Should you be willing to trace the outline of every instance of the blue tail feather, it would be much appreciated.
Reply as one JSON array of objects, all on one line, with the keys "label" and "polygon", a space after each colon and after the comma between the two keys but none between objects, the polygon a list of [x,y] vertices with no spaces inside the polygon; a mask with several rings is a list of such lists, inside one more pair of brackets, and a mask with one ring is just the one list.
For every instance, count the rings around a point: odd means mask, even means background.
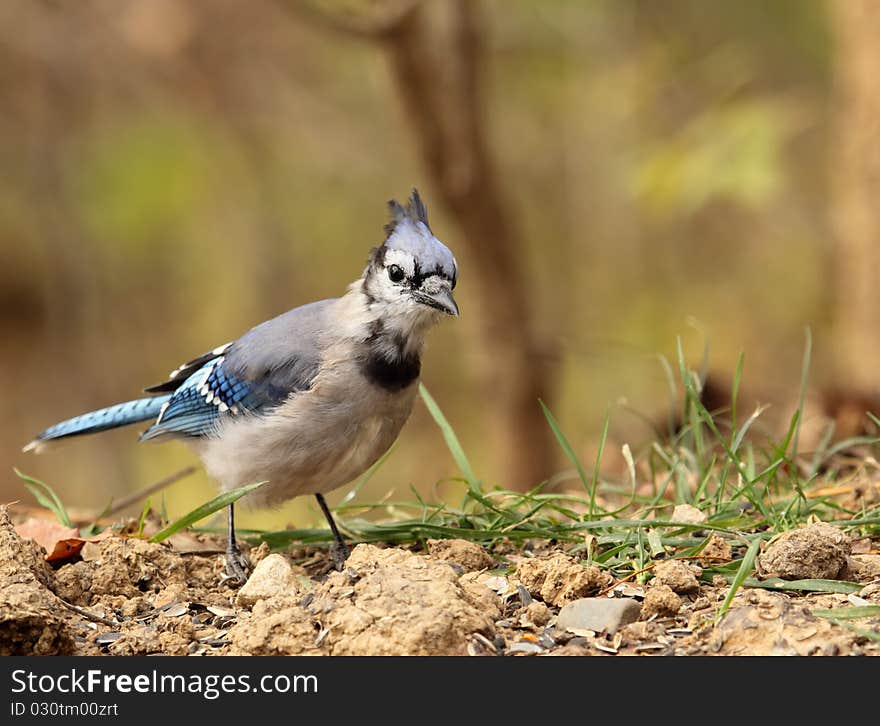
[{"label": "blue tail feather", "polygon": [[42,443],[67,437],[98,432],[131,424],[155,419],[160,414],[162,407],[170,400],[171,394],[133,400],[97,410],[60,422],[48,428],[37,436],[24,450],[38,449]]}]

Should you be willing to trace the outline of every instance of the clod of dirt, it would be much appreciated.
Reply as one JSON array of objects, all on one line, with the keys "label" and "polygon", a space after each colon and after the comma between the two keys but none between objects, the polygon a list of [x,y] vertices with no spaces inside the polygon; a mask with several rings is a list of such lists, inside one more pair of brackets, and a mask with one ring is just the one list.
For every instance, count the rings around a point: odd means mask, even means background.
[{"label": "clod of dirt", "polygon": [[708,516],[703,512],[690,504],[680,504],[675,506],[671,517],[671,521],[679,523],[694,524],[703,524],[708,520]]},{"label": "clod of dirt", "polygon": [[869,582],[875,580],[880,579],[880,555],[868,554],[860,554],[849,557],[848,566],[847,578],[857,582]]},{"label": "clod of dirt", "polygon": [[708,559],[719,560],[728,560],[732,559],[732,549],[728,542],[716,534],[713,534],[699,555]]},{"label": "clod of dirt", "polygon": [[86,547],[88,559],[61,567],[56,574],[56,592],[65,599],[77,605],[88,606],[106,596],[138,597],[146,593],[157,592],[171,584],[182,584],[190,588],[214,589],[222,571],[222,558],[199,556],[182,556],[164,545],[135,538],[112,537]]},{"label": "clod of dirt", "polygon": [[433,558],[443,561],[453,562],[457,564],[466,572],[478,571],[491,567],[493,560],[483,548],[476,544],[462,539],[439,540],[429,539],[426,544],[429,553]]},{"label": "clod of dirt", "polygon": [[612,582],[611,575],[592,565],[585,566],[580,564],[573,558],[561,552],[557,552],[546,556],[536,557],[522,561],[517,565],[516,576],[534,597],[539,597],[546,603],[557,606],[563,606],[580,598],[595,594]]},{"label": "clod of dirt", "polygon": [[655,586],[666,585],[675,593],[682,594],[697,591],[700,586],[697,578],[702,574],[702,569],[695,565],[679,560],[670,560],[657,563],[654,569],[654,578]]},{"label": "clod of dirt", "polygon": [[240,607],[252,607],[257,601],[288,593],[292,596],[300,595],[295,572],[289,560],[280,554],[269,554],[259,562],[246,582],[238,592],[235,603]]},{"label": "clod of dirt", "polygon": [[160,615],[155,621],[144,626],[133,624],[126,624],[120,637],[109,645],[108,652],[113,655],[141,655],[155,653],[170,655],[185,655],[189,653],[190,644],[198,637],[195,627],[190,618],[186,616],[169,618]]},{"label": "clod of dirt", "polygon": [[42,585],[50,590],[54,588],[54,572],[49,564],[45,560],[45,550],[34,541],[20,537],[17,533],[10,519],[7,506],[0,506],[0,581],[5,581],[19,575],[27,573],[36,578]]},{"label": "clod of dirt", "polygon": [[551,611],[544,603],[537,601],[533,601],[527,605],[523,614],[523,618],[527,624],[540,627],[546,625],[549,621],[552,615]]},{"label": "clod of dirt", "polygon": [[649,621],[641,620],[626,625],[620,630],[621,642],[624,645],[637,646],[646,642],[657,642],[658,638],[665,635],[667,629],[663,625],[656,621]]},{"label": "clod of dirt", "polygon": [[600,598],[583,598],[569,603],[562,608],[557,618],[556,628],[577,633],[588,631],[614,633],[622,627],[637,620],[642,609],[636,600],[628,598]]},{"label": "clod of dirt", "polygon": [[788,580],[809,579],[837,579],[845,571],[851,548],[849,539],[839,528],[823,523],[814,523],[804,527],[784,532],[774,538],[759,557],[757,562],[759,575],[763,577],[777,577]]},{"label": "clod of dirt", "polygon": [[663,584],[658,584],[648,589],[642,605],[641,615],[643,619],[647,619],[655,615],[659,617],[666,617],[676,615],[680,610],[682,606],[682,600],[673,590],[669,585]]},{"label": "clod of dirt", "polygon": [[72,654],[74,647],[73,638],[61,614],[66,612],[56,596],[48,589],[53,583],[53,573],[45,561],[45,551],[32,541],[22,539],[16,534],[5,506],[0,508],[0,656],[13,655],[37,655]]},{"label": "clod of dirt", "polygon": [[880,604],[880,583],[871,583],[863,588],[857,595],[862,598],[867,600],[873,604]]},{"label": "clod of dirt", "polygon": [[449,566],[401,549],[383,549],[362,543],[354,549],[343,572],[334,572],[306,598],[296,601],[289,593],[257,602],[251,616],[243,615],[229,633],[233,653],[246,654],[419,655],[465,655],[472,633],[479,632],[491,639],[495,634],[490,610],[468,590],[479,587],[482,599],[497,601],[497,597],[486,588],[473,583],[466,589]]},{"label": "clod of dirt", "polygon": [[858,638],[857,634],[812,615],[809,609],[782,594],[759,590],[750,590],[735,597],[730,610],[707,637],[698,632],[679,641],[684,653],[731,655],[743,654],[754,655],[809,655],[825,653],[851,654]]}]

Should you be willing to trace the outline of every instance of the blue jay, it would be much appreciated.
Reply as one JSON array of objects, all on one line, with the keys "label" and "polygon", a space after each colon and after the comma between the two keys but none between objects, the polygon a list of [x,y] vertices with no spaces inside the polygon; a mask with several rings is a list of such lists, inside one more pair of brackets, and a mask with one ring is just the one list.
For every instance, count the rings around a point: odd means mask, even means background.
[{"label": "blue jay", "polygon": [[[445,315],[458,316],[459,310],[452,294],[457,278],[457,264],[452,252],[431,233],[426,208],[415,188],[405,207],[393,200],[388,203],[392,220],[385,226],[385,242],[371,251],[365,270],[342,297],[305,304],[257,326],[238,339],[207,352],[173,370],[167,381],[143,390],[150,396],[110,406],[55,424],[38,435],[24,450],[40,451],[51,441],[147,421],[153,422],[140,436],[141,441],[181,438],[192,443],[212,477],[226,490],[264,480],[268,483],[248,496],[255,504],[270,505],[304,494],[314,494],[335,538],[331,555],[340,569],[349,552],[322,495],[349,482],[367,470],[394,442],[411,412],[417,391],[425,333]],[[244,582],[250,565],[235,541],[233,505],[228,506],[227,577]]]}]

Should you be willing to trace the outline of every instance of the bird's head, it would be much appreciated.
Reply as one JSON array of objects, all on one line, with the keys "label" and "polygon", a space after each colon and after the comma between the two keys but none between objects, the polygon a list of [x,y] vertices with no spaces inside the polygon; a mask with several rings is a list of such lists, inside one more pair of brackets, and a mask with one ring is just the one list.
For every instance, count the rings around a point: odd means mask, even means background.
[{"label": "bird's head", "polygon": [[393,200],[388,203],[392,220],[385,226],[386,239],[383,244],[372,251],[364,274],[363,289],[371,309],[376,309],[385,317],[397,320],[406,327],[421,328],[435,322],[443,315],[458,316],[459,310],[452,293],[457,281],[457,264],[452,252],[433,235],[428,224],[426,209],[417,191],[414,189],[405,207]]}]

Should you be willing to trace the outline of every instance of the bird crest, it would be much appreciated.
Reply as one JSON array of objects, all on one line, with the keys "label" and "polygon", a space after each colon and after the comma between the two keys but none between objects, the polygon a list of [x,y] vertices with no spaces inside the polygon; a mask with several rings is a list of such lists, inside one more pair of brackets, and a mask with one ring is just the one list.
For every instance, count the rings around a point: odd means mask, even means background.
[{"label": "bird crest", "polygon": [[420,222],[430,229],[427,216],[427,211],[417,189],[414,187],[405,207],[398,202],[397,200],[393,199],[388,202],[388,207],[391,219],[384,227],[384,231],[386,235],[386,239],[394,233],[399,225],[408,221],[414,224]]}]

